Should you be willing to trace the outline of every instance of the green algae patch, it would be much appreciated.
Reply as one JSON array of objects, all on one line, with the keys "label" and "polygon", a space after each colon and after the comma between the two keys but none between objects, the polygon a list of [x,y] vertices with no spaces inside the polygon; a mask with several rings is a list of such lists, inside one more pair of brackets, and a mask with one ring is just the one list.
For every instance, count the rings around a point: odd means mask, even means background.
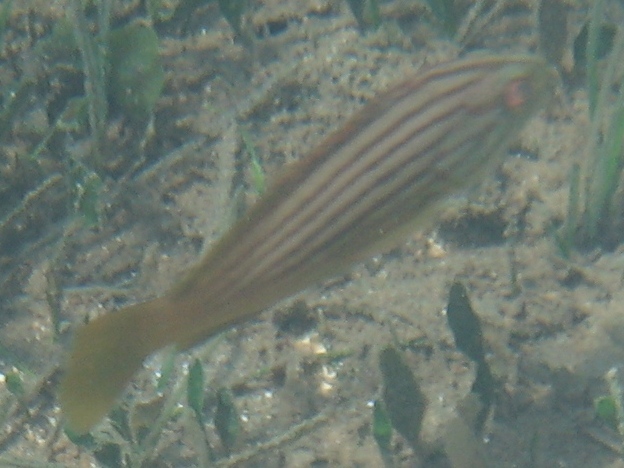
[{"label": "green algae patch", "polygon": [[151,116],[162,91],[165,78],[164,70],[159,53],[159,41],[156,33],[150,25],[143,21],[135,21],[111,32],[109,44],[109,98],[112,104],[125,113],[128,117],[138,120],[146,120]]}]

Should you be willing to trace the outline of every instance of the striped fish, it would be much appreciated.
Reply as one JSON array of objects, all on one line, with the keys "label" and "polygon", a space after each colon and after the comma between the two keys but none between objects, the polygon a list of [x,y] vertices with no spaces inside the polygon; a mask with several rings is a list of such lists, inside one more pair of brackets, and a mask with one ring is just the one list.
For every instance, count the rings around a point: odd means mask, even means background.
[{"label": "striped fish", "polygon": [[224,235],[195,267],[163,297],[100,316],[77,331],[60,391],[60,403],[70,430],[84,434],[107,413],[145,358],[160,348],[172,344],[183,350],[199,343],[225,327],[245,319],[318,282],[347,271],[351,265],[400,242],[406,234],[433,219],[441,201],[482,179],[487,170],[496,164],[525,123],[553,94],[556,73],[540,57],[476,55],[437,66],[413,76],[377,97],[298,163],[293,164],[269,191]]}]

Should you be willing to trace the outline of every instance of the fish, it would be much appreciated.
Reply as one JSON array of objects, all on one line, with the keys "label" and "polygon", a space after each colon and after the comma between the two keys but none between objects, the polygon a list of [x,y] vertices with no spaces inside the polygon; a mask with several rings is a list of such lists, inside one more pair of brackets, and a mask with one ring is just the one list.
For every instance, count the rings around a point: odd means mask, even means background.
[{"label": "fish", "polygon": [[500,161],[525,124],[553,96],[558,73],[538,56],[478,53],[421,70],[375,97],[302,159],[286,167],[282,175],[170,290],[160,297],[97,316],[75,332],[57,395],[67,428],[77,434],[87,433],[106,416],[147,357],[168,345],[182,351],[198,345],[225,328],[245,320],[283,300],[325,280],[348,272],[351,266],[396,245],[416,229],[423,229],[434,223],[445,201],[480,182]]}]

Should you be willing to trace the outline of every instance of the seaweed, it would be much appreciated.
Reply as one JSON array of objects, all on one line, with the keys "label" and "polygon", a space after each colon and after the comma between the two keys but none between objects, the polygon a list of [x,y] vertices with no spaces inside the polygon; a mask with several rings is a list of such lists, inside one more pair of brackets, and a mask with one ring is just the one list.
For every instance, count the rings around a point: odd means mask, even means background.
[{"label": "seaweed", "polygon": [[416,378],[398,350],[392,346],[387,346],[379,354],[379,365],[383,378],[383,403],[392,426],[415,450],[418,446],[419,437],[426,406],[426,399]]},{"label": "seaweed", "polygon": [[[619,227],[622,222],[618,207],[621,202],[621,177],[624,164],[624,89],[620,85],[614,97],[611,95],[618,79],[620,66],[624,58],[624,28],[618,27],[611,47],[605,43],[603,28],[604,0],[598,0],[593,6],[587,28],[586,53],[586,71],[590,121],[585,151],[586,163],[582,169],[573,169],[571,176],[571,187],[569,196],[567,217],[562,227],[557,234],[557,242],[563,255],[570,256],[571,246],[580,249],[589,249],[597,247],[613,248],[623,240]],[[601,58],[604,54],[604,70],[601,69]]]},{"label": "seaweed", "polygon": [[624,401],[622,385],[620,381],[620,373],[615,366],[606,372],[604,378],[609,392],[605,395],[601,395],[594,400],[594,413],[596,417],[612,431],[616,433],[619,440],[619,446],[615,447],[615,451],[621,455],[624,454]]},{"label": "seaweed", "polygon": [[108,80],[107,92],[111,103],[121,109],[127,117],[139,121],[146,121],[152,116],[156,104],[161,94],[165,79],[163,66],[159,54],[159,41],[156,33],[150,24],[142,20],[136,20],[111,31],[107,56]]},{"label": "seaweed", "polygon": [[372,434],[384,458],[386,458],[391,453],[391,441],[393,429],[392,422],[388,413],[382,400],[375,400],[373,405]]},{"label": "seaweed", "polygon": [[234,403],[234,399],[230,390],[226,388],[220,388],[217,392],[217,401],[214,418],[215,428],[227,455],[231,453],[239,436],[240,430],[239,414]]},{"label": "seaweed", "polygon": [[112,0],[105,0],[97,5],[97,22],[100,32],[95,36],[91,33],[90,28],[85,12],[85,2],[81,0],[73,0],[70,4],[74,29],[74,36],[81,55],[84,77],[84,86],[88,107],[89,122],[93,140],[93,146],[91,154],[96,167],[102,164],[101,160],[103,154],[108,108],[106,93],[106,74],[105,51],[107,44],[112,4]]},{"label": "seaweed", "polygon": [[[486,420],[495,402],[498,385],[491,371],[485,355],[485,346],[481,324],[471,305],[466,288],[460,281],[455,280],[450,288],[448,304],[446,310],[449,327],[453,334],[457,348],[476,364],[475,376],[470,392],[458,404],[455,417],[449,420],[441,441],[443,446],[442,451],[454,468],[481,467],[486,466],[480,435],[484,429]],[[381,398],[374,401],[372,418],[371,431],[386,466],[395,466],[395,461],[392,446],[392,436],[395,431],[411,446],[415,453],[426,456],[435,455],[439,450],[428,447],[420,440],[424,417],[428,405],[419,381],[405,360],[403,354],[396,346],[388,345],[379,353],[379,367],[382,375],[383,389]]]},{"label": "seaweed", "polygon": [[248,132],[244,130],[241,130],[241,138],[245,149],[249,157],[249,166],[251,174],[251,179],[254,191],[257,195],[261,195],[266,190],[266,178],[261,161],[256,151],[250,136]]},{"label": "seaweed", "polygon": [[477,416],[476,429],[481,430],[488,412],[493,405],[496,389],[496,383],[486,359],[483,335],[479,318],[474,312],[465,287],[460,281],[455,280],[451,286],[447,308],[447,319],[458,348],[476,364],[476,375],[471,390],[474,394],[478,396],[482,404],[482,408]]},{"label": "seaweed", "polygon": [[348,5],[359,26],[361,32],[365,32],[369,30],[373,31],[378,29],[381,23],[381,17],[378,0],[347,0]]},{"label": "seaweed", "polygon": [[445,32],[449,37],[453,37],[456,34],[459,22],[459,19],[454,0],[427,0],[427,4],[431,10],[435,18],[440,24]]}]

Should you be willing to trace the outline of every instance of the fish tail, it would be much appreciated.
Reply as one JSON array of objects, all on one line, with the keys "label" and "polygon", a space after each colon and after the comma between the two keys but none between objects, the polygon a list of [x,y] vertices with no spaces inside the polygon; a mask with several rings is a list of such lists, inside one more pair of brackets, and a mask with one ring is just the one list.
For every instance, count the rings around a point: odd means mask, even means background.
[{"label": "fish tail", "polygon": [[76,332],[73,345],[66,370],[59,389],[59,401],[69,429],[78,434],[86,433],[107,414],[134,374],[141,366],[145,358],[166,344],[163,333],[149,324],[159,323],[159,314],[167,314],[159,299],[149,302],[133,305],[116,312],[103,315],[98,317]]}]

